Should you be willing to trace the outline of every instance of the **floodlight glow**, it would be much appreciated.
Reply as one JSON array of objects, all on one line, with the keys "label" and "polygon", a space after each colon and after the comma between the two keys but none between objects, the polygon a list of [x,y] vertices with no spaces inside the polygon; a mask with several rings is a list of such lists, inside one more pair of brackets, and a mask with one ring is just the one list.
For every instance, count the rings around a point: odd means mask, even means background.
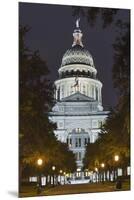
[{"label": "floodlight glow", "polygon": [[103,164],[102,162],[101,167],[104,168],[105,166],[104,162]]},{"label": "floodlight glow", "polygon": [[40,158],[37,160],[37,164],[40,166],[43,164],[43,160]]},{"label": "floodlight glow", "polygon": [[115,155],[114,158],[115,161],[119,161],[119,156],[117,155]]},{"label": "floodlight glow", "polygon": [[54,171],[56,167],[54,166],[52,166],[52,170]]}]

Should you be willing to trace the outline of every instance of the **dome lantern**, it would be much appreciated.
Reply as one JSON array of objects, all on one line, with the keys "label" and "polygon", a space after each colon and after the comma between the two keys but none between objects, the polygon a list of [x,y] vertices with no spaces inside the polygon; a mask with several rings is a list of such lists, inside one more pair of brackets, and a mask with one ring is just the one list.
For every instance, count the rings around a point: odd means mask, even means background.
[{"label": "dome lantern", "polygon": [[[90,67],[95,69],[94,62],[92,56],[88,50],[84,48],[84,46],[82,42],[82,36],[83,36],[82,32],[79,27],[79,25],[80,19],[77,19],[76,22],[76,28],[74,30],[73,35],[74,39],[73,42],[72,47],[65,52],[62,59],[61,66],[62,67],[69,65],[75,64],[86,65]],[[92,69],[91,70],[92,72]]]},{"label": "dome lantern", "polygon": [[80,18],[76,20],[76,28],[73,33],[74,40],[72,46],[73,47],[76,45],[81,45],[79,46],[83,47],[82,40],[82,36],[83,36],[82,32],[79,27]]}]

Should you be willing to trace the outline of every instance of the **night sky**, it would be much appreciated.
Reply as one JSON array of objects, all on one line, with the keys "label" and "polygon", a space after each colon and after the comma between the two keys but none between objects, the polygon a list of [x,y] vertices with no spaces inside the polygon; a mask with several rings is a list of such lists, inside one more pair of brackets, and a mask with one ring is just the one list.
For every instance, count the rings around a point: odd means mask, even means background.
[{"label": "night sky", "polygon": [[[58,78],[58,69],[60,66],[62,57],[66,50],[72,46],[73,38],[72,34],[75,27],[75,22],[77,18],[72,16],[72,7],[63,5],[52,5],[32,3],[20,3],[19,7],[20,25],[27,25],[31,27],[30,31],[27,35],[26,40],[27,46],[32,50],[39,50],[41,57],[46,60],[51,73],[50,76],[51,82]],[[113,52],[112,45],[114,41],[117,34],[114,24],[104,29],[102,27],[101,18],[98,19],[95,26],[91,27],[88,23],[86,18],[81,17],[80,22],[80,28],[83,33],[83,43],[85,48],[90,52],[93,57],[96,68],[98,72],[98,76],[99,80],[103,83],[102,95],[103,99],[103,105],[105,109],[109,109],[109,107],[115,107],[117,100],[117,91],[113,88],[112,79]],[[129,20],[129,10],[122,9],[118,13],[116,18],[121,18],[124,20]]]}]

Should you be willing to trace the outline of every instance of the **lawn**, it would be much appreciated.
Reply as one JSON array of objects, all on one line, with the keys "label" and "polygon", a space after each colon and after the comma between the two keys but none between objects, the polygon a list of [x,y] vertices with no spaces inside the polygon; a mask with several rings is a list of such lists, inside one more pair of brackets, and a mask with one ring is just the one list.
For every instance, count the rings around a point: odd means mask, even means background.
[{"label": "lawn", "polygon": [[[60,185],[53,187],[46,187],[42,188],[42,192],[41,192],[40,196],[57,195],[71,194],[86,193],[104,192],[121,191],[130,190],[130,181],[128,180],[126,181],[124,181],[122,185],[122,189],[118,190],[116,188],[116,184],[113,182],[97,183],[79,184],[69,185],[71,184],[64,185]],[[20,197],[28,197],[37,196],[37,188],[34,186],[24,186],[26,187],[22,187],[21,190]]]}]

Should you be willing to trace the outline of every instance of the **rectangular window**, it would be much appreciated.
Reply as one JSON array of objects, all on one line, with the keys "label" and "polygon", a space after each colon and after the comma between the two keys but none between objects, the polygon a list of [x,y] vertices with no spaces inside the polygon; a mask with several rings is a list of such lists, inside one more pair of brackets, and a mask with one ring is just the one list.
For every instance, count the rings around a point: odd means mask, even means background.
[{"label": "rectangular window", "polygon": [[81,152],[79,152],[79,161],[81,161]]},{"label": "rectangular window", "polygon": [[76,138],[75,143],[75,147],[78,147],[78,138]]},{"label": "rectangular window", "polygon": [[66,143],[69,144],[68,138],[67,137]]},{"label": "rectangular window", "polygon": [[72,139],[70,137],[70,145],[72,145]]},{"label": "rectangular window", "polygon": [[[63,128],[63,123],[61,122],[59,122],[59,128]],[[63,111],[63,108],[61,108],[60,111]]]},{"label": "rectangular window", "polygon": [[81,147],[81,138],[79,138],[79,147]]},{"label": "rectangular window", "polygon": [[84,144],[87,145],[88,142],[86,137],[85,140]]},{"label": "rectangular window", "polygon": [[77,153],[75,153],[75,158],[77,161]]},{"label": "rectangular window", "polygon": [[98,125],[100,129],[101,128],[103,124],[102,121],[98,121]]}]

